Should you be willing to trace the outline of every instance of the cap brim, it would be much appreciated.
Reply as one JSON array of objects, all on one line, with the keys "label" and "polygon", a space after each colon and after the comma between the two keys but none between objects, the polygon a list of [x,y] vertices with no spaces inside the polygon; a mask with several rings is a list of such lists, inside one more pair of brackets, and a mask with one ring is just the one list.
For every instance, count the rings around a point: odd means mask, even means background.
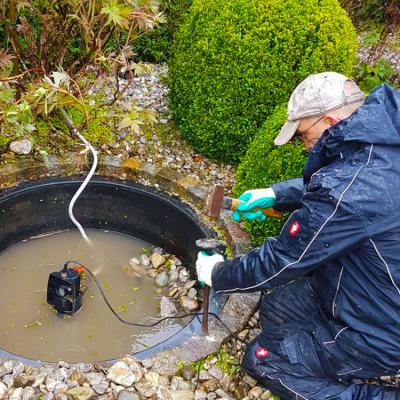
[{"label": "cap brim", "polygon": [[287,121],[283,126],[280,131],[280,132],[274,141],[274,144],[278,146],[283,145],[289,142],[295,134],[300,123],[300,119],[296,121]]}]

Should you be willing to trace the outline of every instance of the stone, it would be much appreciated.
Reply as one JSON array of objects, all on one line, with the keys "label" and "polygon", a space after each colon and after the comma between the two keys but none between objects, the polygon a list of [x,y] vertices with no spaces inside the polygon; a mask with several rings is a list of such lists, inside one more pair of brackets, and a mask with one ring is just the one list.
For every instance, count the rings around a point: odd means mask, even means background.
[{"label": "stone", "polygon": [[104,394],[107,390],[109,386],[109,384],[106,379],[103,379],[102,381],[96,384],[92,385],[92,389],[98,394],[100,395]]},{"label": "stone", "polygon": [[32,142],[28,139],[23,139],[21,140],[12,141],[9,147],[12,152],[19,155],[26,155],[31,153],[32,149]]},{"label": "stone", "polygon": [[153,367],[154,363],[154,362],[151,358],[147,358],[143,360],[141,360],[143,367],[149,369]]},{"label": "stone", "polygon": [[13,375],[6,375],[1,379],[3,379],[3,383],[5,383],[9,388],[12,387],[14,380],[14,379]]},{"label": "stone", "polygon": [[72,400],[88,400],[95,396],[95,392],[89,387],[83,386],[79,386],[68,390],[67,393],[69,395],[74,399]]},{"label": "stone", "polygon": [[155,269],[151,269],[148,271],[148,275],[149,277],[154,279],[155,278],[158,276],[158,271]]},{"label": "stone", "polygon": [[136,266],[140,264],[140,260],[138,258],[134,257],[133,257],[129,260],[129,264],[132,266]]},{"label": "stone", "polygon": [[136,377],[126,363],[122,361],[119,361],[113,365],[110,369],[107,375],[107,378],[112,381],[119,385],[126,386],[124,387],[130,386],[137,381]]},{"label": "stone", "polygon": [[157,400],[172,400],[171,394],[169,389],[166,387],[158,387],[156,392],[156,396]]},{"label": "stone", "polygon": [[195,311],[199,308],[199,304],[197,300],[187,296],[182,296],[179,301],[180,304],[182,308],[184,308],[186,311],[191,312]]},{"label": "stone", "polygon": [[206,381],[210,379],[210,377],[208,373],[209,372],[203,369],[199,371],[198,379],[201,383],[202,382]]},{"label": "stone", "polygon": [[0,399],[3,399],[5,395],[6,394],[8,389],[6,385],[2,382],[0,382]]},{"label": "stone", "polygon": [[65,391],[68,389],[68,385],[66,383],[57,381],[53,381],[51,382],[46,384],[46,389],[50,392],[60,392]]},{"label": "stone", "polygon": [[250,386],[250,387],[254,387],[257,383],[256,379],[255,379],[249,375],[247,374],[245,374],[242,380],[244,380],[242,381]]},{"label": "stone", "polygon": [[93,370],[93,365],[89,363],[82,363],[84,362],[80,363],[79,362],[78,367],[79,371],[83,373],[87,373]]},{"label": "stone", "polygon": [[161,375],[159,377],[159,386],[162,387],[168,387],[169,385],[169,380],[167,376]]},{"label": "stone", "polygon": [[[29,386],[24,388],[22,396],[22,400],[31,400],[33,399],[35,395],[35,390],[31,387]],[[1,399],[1,395],[0,397]]]},{"label": "stone", "polygon": [[46,374],[42,372],[35,375],[35,380],[33,384],[32,383],[32,387],[39,387],[44,381],[46,377]]},{"label": "stone", "polygon": [[3,365],[4,368],[6,372],[4,373],[7,374],[11,374],[13,371],[15,364],[16,366],[16,361],[14,360],[7,360]]},{"label": "stone", "polygon": [[232,391],[235,389],[230,390],[231,381],[231,377],[227,374],[223,374],[223,376],[221,380],[220,381],[221,388],[225,391]]},{"label": "stone", "polygon": [[189,281],[190,275],[187,269],[183,268],[179,273],[179,281],[182,283],[187,283]]},{"label": "stone", "polygon": [[139,382],[135,384],[135,387],[138,392],[145,397],[148,398],[152,397],[156,392],[156,388],[149,382]]},{"label": "stone", "polygon": [[168,278],[168,273],[167,271],[163,271],[159,274],[158,274],[155,280],[157,286],[160,287],[164,287],[168,285],[169,277]]},{"label": "stone", "polygon": [[145,267],[149,267],[151,264],[149,257],[145,254],[142,254],[140,257],[140,263]]},{"label": "stone", "polygon": [[166,258],[157,252],[155,252],[151,255],[150,259],[152,266],[156,269],[157,269],[163,265],[165,263],[166,259]]},{"label": "stone", "polygon": [[186,282],[183,287],[185,289],[189,290],[195,286],[197,282],[196,280],[193,280]]},{"label": "stone", "polygon": [[17,375],[23,373],[25,369],[25,367],[23,363],[21,362],[16,362],[16,364],[14,366],[13,371],[13,375]]},{"label": "stone", "polygon": [[0,366],[0,378],[1,378],[8,373],[6,368],[4,366]]},{"label": "stone", "polygon": [[135,382],[138,382],[143,376],[143,369],[139,361],[135,357],[129,356],[125,356],[127,357],[122,358],[122,360],[130,369],[134,375],[135,379]]},{"label": "stone", "polygon": [[165,250],[163,248],[159,247],[156,247],[152,250],[155,252],[161,255],[164,255],[165,254]]},{"label": "stone", "polygon": [[145,379],[149,382],[153,384],[153,385],[157,387],[159,384],[159,379],[160,375],[158,373],[152,372],[147,372],[149,373],[145,374]]},{"label": "stone", "polygon": [[67,394],[63,393],[56,393],[55,395],[54,393],[54,398],[52,399],[57,400],[69,400]]},{"label": "stone", "polygon": [[178,270],[174,269],[171,269],[170,272],[170,283],[174,283],[178,281],[179,277],[179,274]]},{"label": "stone", "polygon": [[176,391],[183,390],[190,390],[191,386],[190,383],[186,382],[183,378],[178,376],[174,376],[171,380],[171,386],[170,384],[171,389]]},{"label": "stone", "polygon": [[223,379],[224,375],[223,371],[217,366],[214,366],[209,370],[209,374],[213,377],[220,381],[221,380]]},{"label": "stone", "polygon": [[257,386],[255,386],[248,392],[247,396],[249,399],[250,400],[256,400],[260,398],[264,391],[261,387]]},{"label": "stone", "polygon": [[172,400],[194,400],[194,392],[190,390],[178,390],[176,391],[171,391],[171,396]]},{"label": "stone", "polygon": [[204,391],[200,389],[198,390],[196,390],[194,394],[194,399],[197,400],[205,400],[207,397],[207,393]]},{"label": "stone", "polygon": [[181,266],[182,264],[181,260],[174,255],[172,255],[169,259],[171,262],[172,263],[176,265],[177,266]]},{"label": "stone", "polygon": [[235,400],[235,399],[223,390],[220,388],[218,388],[215,392],[220,398],[228,400]]},{"label": "stone", "polygon": [[24,388],[31,385],[35,382],[35,378],[34,377],[23,374],[19,374],[21,375],[17,375],[14,379],[13,385],[17,388],[20,387]]},{"label": "stone", "polygon": [[202,383],[202,386],[204,390],[208,393],[208,392],[212,392],[218,389],[219,385],[217,380],[213,378]]},{"label": "stone", "polygon": [[168,298],[164,296],[161,298],[160,305],[160,316],[163,318],[167,317],[174,316],[176,315],[178,311],[173,301]]},{"label": "stone", "polygon": [[196,372],[192,365],[188,364],[189,365],[185,365],[182,370],[182,376],[185,380],[189,380],[193,378],[196,374]]},{"label": "stone", "polygon": [[99,373],[92,372],[85,374],[85,376],[87,381],[91,386],[99,384],[103,379],[104,378],[103,374]]},{"label": "stone", "polygon": [[261,395],[260,399],[263,400],[273,400],[274,397],[273,397],[272,393],[268,390],[267,390]]},{"label": "stone", "polygon": [[111,382],[110,388],[112,393],[114,397],[117,397],[119,392],[125,389],[125,387],[124,386],[116,385],[115,383]]},{"label": "stone", "polygon": [[13,392],[9,398],[9,400],[21,400],[22,398],[23,392],[23,388],[16,388]]},{"label": "stone", "polygon": [[118,394],[118,400],[141,400],[141,399],[138,393],[126,390],[121,390]]},{"label": "stone", "polygon": [[47,375],[45,381],[46,385],[57,382],[62,382],[64,379],[64,377],[62,373],[57,369],[52,369]]}]

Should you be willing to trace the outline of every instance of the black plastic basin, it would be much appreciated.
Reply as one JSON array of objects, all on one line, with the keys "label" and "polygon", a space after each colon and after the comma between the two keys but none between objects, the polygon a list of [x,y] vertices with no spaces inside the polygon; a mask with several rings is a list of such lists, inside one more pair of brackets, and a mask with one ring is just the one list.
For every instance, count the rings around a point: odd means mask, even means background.
[{"label": "black plastic basin", "polygon": [[[200,238],[209,236],[211,232],[199,221],[194,211],[176,198],[168,196],[143,185],[112,180],[106,178],[94,177],[76,203],[74,209],[74,215],[84,228],[110,230],[134,236],[157,246],[165,248],[167,252],[178,256],[195,277],[195,262],[197,251],[195,241]],[[82,178],[75,177],[71,178],[53,178],[22,185],[17,188],[0,191],[0,252],[8,247],[32,236],[68,229],[76,229],[68,215],[69,202],[81,183]],[[143,358],[154,353],[170,348],[180,343],[198,331],[200,318],[195,318],[178,333],[160,344],[136,354]],[[13,356],[4,349],[0,351],[2,357]],[[32,360],[22,359],[26,362],[37,364]]]}]

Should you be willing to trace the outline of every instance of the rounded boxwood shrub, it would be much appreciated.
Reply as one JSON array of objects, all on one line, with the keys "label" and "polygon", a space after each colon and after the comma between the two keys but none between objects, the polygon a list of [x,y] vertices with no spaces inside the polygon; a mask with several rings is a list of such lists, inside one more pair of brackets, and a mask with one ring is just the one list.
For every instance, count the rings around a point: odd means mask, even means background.
[{"label": "rounded boxwood shrub", "polygon": [[[283,146],[274,146],[273,141],[279,132],[287,117],[286,111],[287,105],[284,103],[276,108],[271,116],[259,130],[249,147],[238,168],[236,175],[236,185],[234,189],[234,193],[237,197],[246,190],[260,188],[265,188],[275,183],[288,179],[301,176],[306,159],[304,147],[301,142],[290,142]],[[258,245],[262,243],[268,236],[272,236],[278,234],[284,222],[284,220],[270,218],[262,222],[244,222],[244,229],[250,233],[253,242]]]},{"label": "rounded boxwood shrub", "polygon": [[212,0],[194,0],[184,21],[176,33],[169,63],[170,91],[170,105],[175,119],[184,135],[195,148],[206,156],[228,162],[237,162],[245,152],[252,138],[276,105],[286,100],[298,83],[311,73],[331,70],[352,76],[355,63],[356,37],[351,21],[336,0]]}]

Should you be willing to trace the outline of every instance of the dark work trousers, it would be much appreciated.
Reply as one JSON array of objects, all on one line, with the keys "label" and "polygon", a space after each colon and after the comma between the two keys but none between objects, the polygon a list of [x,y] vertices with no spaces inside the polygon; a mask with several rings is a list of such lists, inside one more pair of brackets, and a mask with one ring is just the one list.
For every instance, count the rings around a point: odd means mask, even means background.
[{"label": "dark work trousers", "polygon": [[242,364],[243,368],[263,386],[286,400],[324,400],[328,399],[349,400],[400,400],[400,391],[375,385],[353,382],[362,379],[384,375],[376,365],[360,365],[357,360],[352,360],[339,349],[335,348],[335,341],[328,329],[308,278],[303,278],[276,289],[263,298],[260,313],[262,333],[248,345]]}]

